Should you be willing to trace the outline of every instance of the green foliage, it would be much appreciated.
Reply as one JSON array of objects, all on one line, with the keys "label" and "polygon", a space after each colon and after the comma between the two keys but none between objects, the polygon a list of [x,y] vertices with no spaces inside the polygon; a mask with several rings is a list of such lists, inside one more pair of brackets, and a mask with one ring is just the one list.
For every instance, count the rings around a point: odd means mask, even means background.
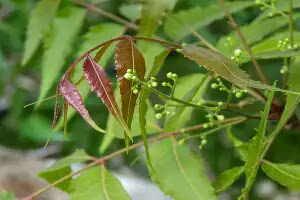
[{"label": "green foliage", "polygon": [[87,200],[85,199],[94,200],[104,199],[107,200],[129,200],[131,199],[118,180],[106,170],[103,165],[100,167],[96,167],[89,169],[84,172],[76,179],[72,180],[71,185],[71,200]]},{"label": "green foliage", "polygon": [[[70,165],[74,163],[78,163],[87,161],[91,160],[91,157],[86,154],[83,150],[78,150],[73,153],[73,154],[63,158],[59,160],[50,167],[45,171],[39,173],[38,176],[46,180],[47,182],[52,183],[65,176],[71,173],[72,171]],[[61,189],[64,191],[69,192],[69,190],[71,178],[57,185],[56,186],[56,187]]]},{"label": "green foliage", "polygon": [[257,172],[259,168],[260,164],[260,160],[264,150],[264,146],[266,129],[268,116],[272,101],[274,94],[274,90],[270,92],[268,96],[268,100],[263,113],[261,115],[261,120],[256,135],[252,140],[248,150],[247,160],[245,164],[246,183],[244,188],[242,190],[242,195],[238,198],[241,199],[245,199],[249,192],[255,180]]},{"label": "green foliage", "polygon": [[241,167],[235,167],[225,171],[220,174],[218,178],[213,182],[213,186],[215,189],[216,193],[219,193],[224,191],[230,187],[244,172],[245,168],[244,166],[239,166]]},{"label": "green foliage", "polygon": [[[66,62],[66,58],[70,53],[72,49],[72,46],[75,41],[76,37],[79,32],[82,25],[85,14],[85,10],[80,8],[72,7],[66,7],[58,12],[57,16],[54,20],[53,25],[47,38],[45,42],[45,50],[42,65],[42,78],[40,92],[39,100],[44,99],[48,92],[51,87],[56,80],[61,70]],[[66,30],[66,25],[68,27]]]},{"label": "green foliage", "polygon": [[204,172],[202,161],[199,156],[190,151],[188,147],[179,145],[174,139],[167,139],[152,147],[150,153],[153,167],[155,171],[151,173],[151,177],[154,182],[156,182],[164,193],[170,195],[175,200],[183,200],[187,199],[192,200],[212,200],[217,199],[214,193],[214,191],[209,181]]},{"label": "green foliage", "polygon": [[[201,27],[208,25],[213,22],[220,19],[224,18],[226,15],[217,4],[213,4],[207,7],[200,7],[192,8],[188,10],[184,10],[180,12],[170,15],[166,21],[164,26],[164,30],[168,37],[169,37],[173,40],[180,40],[189,34],[190,34],[183,24],[187,24],[197,30]],[[254,5],[253,1],[238,1],[234,2],[228,2],[224,4],[228,7],[230,12],[234,13],[242,10],[250,6]]]},{"label": "green foliage", "polygon": [[284,186],[292,190],[300,190],[300,165],[292,164],[276,164],[269,162],[264,162],[262,166],[263,171],[271,178],[279,183]]},{"label": "green foliage", "polygon": [[15,200],[16,199],[14,194],[11,193],[1,189],[0,192],[0,199],[3,200]]},{"label": "green foliage", "polygon": [[62,0],[41,0],[36,4],[34,9],[32,10],[28,25],[26,34],[27,36],[25,44],[25,49],[22,64],[23,65],[27,64],[30,59],[33,55],[48,32],[50,28],[50,25],[55,16],[56,12],[57,9],[61,1]]}]

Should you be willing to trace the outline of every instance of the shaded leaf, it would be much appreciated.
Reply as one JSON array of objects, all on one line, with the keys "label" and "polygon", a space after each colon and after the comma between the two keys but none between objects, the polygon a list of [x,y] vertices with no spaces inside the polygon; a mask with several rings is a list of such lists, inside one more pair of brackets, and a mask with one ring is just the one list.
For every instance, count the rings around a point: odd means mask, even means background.
[{"label": "shaded leaf", "polygon": [[127,72],[128,69],[132,69],[136,71],[138,78],[142,80],[144,79],[145,71],[146,71],[144,58],[142,54],[138,50],[131,39],[121,40],[121,41],[117,43],[116,48],[115,54],[116,68],[117,73],[116,75],[118,79],[121,97],[122,107],[122,115],[125,122],[129,129],[131,128],[131,124],[137,97],[138,94],[134,94],[131,89],[132,85],[131,81],[125,79],[124,76]]},{"label": "shaded leaf", "polygon": [[161,52],[161,53],[156,56],[155,56],[153,64],[149,74],[149,77],[156,76],[157,74],[160,70],[164,62],[167,57],[171,52],[171,50],[169,49],[167,50],[165,50]]},{"label": "shaded leaf", "polygon": [[[164,25],[164,32],[173,40],[180,40],[186,36],[191,33],[181,24],[183,23],[188,25],[192,27],[197,30],[201,27],[208,25],[214,21],[221,19],[227,15],[223,11],[217,4],[213,4],[206,7],[200,7],[192,8],[188,10],[184,10],[174,14],[171,14],[166,21]],[[254,5],[254,1],[237,1],[233,2],[226,2],[225,5],[229,10],[229,12],[234,13],[242,10],[250,6]],[[181,23],[176,19],[180,19]]]},{"label": "shaded leaf", "polygon": [[[102,153],[107,150],[107,149],[113,140],[114,138],[123,139],[124,139],[123,129],[120,125],[110,113],[107,122],[107,133],[105,134],[100,146],[100,152]],[[148,106],[148,110],[146,118],[147,120],[146,128],[148,132],[148,134],[152,134],[161,131],[160,127],[157,125],[155,116],[155,112],[149,100],[147,102]],[[134,113],[131,128],[132,137],[135,137],[140,135],[139,111],[139,110],[138,106],[137,108],[136,106]],[[115,98],[118,104],[118,106],[121,98],[120,96],[119,89],[120,88],[116,88],[114,94],[115,92]]]},{"label": "shaded leaf", "polygon": [[63,78],[60,82],[58,87],[61,94],[64,98],[64,100],[76,110],[83,118],[88,124],[96,130],[100,132],[104,133],[105,131],[96,125],[96,124],[92,119],[89,114],[83,103],[81,96],[74,85],[68,80],[65,78]]},{"label": "shaded leaf", "polygon": [[[88,32],[84,35],[84,41],[81,46],[79,52],[75,55],[79,56],[98,44],[111,39],[118,36],[122,35],[124,28],[120,25],[112,23],[101,23],[101,24],[93,26],[90,27]],[[112,44],[105,52],[98,63],[102,66],[106,67],[109,60],[112,57],[114,49],[114,44]],[[87,82],[82,82],[77,88],[81,95],[82,95],[82,98],[85,102],[85,100],[88,96],[90,92],[90,88]],[[74,69],[74,70],[72,78],[73,82],[76,82],[81,78],[83,73],[83,69],[80,67],[78,67]],[[67,119],[69,120],[73,117],[76,112],[73,108],[69,108]],[[61,129],[63,126],[63,120],[59,120],[57,127],[55,130]],[[97,54],[93,53],[92,52],[91,56],[95,56]]]},{"label": "shaded leaf", "polygon": [[142,5],[140,4],[124,4],[120,6],[119,10],[122,15],[127,18],[131,20],[132,21],[134,21],[140,18],[141,16]]},{"label": "shaded leaf", "polygon": [[280,184],[285,186],[292,190],[300,190],[300,165],[292,164],[276,164],[269,162],[264,162],[262,166],[263,171],[271,178],[276,181]]},{"label": "shaded leaf", "polygon": [[26,65],[37,49],[48,31],[50,30],[50,25],[55,16],[56,12],[57,9],[61,0],[40,0],[42,1],[38,1],[32,11],[30,16],[26,34],[25,48],[23,57],[22,61],[22,65]]},{"label": "shaded leaf", "polygon": [[[39,99],[38,101],[44,99],[50,89],[57,78],[61,70],[65,63],[67,57],[72,50],[72,45],[75,40],[77,35],[79,32],[84,18],[85,10],[80,8],[69,6],[60,11],[54,21],[54,24],[48,37],[45,43],[45,48],[44,55],[42,63],[42,68],[41,85]],[[36,105],[39,106],[39,104]]]},{"label": "shaded leaf", "polygon": [[121,183],[112,175],[107,171],[103,165],[100,167],[96,167],[89,169],[85,171],[77,178],[72,181],[71,186],[71,200],[125,200],[129,200],[131,199],[127,192],[124,189]]},{"label": "shaded leaf", "polygon": [[[205,74],[191,74],[179,78],[174,92],[174,96],[187,102],[190,102],[197,103],[201,100],[209,80]],[[191,107],[182,106],[175,108],[170,108],[170,112],[175,112],[175,114],[168,119],[165,124],[165,131],[173,131],[182,128],[187,123],[191,116],[192,112],[195,109]],[[178,105],[180,104],[176,104],[174,105]]]},{"label": "shaded leaf", "polygon": [[140,28],[139,33],[140,35],[148,37],[152,37],[155,32],[161,23],[162,20],[164,16],[173,9],[177,1],[178,0],[145,0],[142,8],[142,12],[140,22]]},{"label": "shaded leaf", "polygon": [[213,186],[214,186],[216,192],[219,193],[224,191],[230,187],[243,173],[245,169],[245,167],[243,166],[238,166],[240,167],[235,167],[225,171],[221,173],[217,179],[213,182]]},{"label": "shaded leaf", "polygon": [[229,129],[228,127],[227,133],[228,137],[233,143],[235,148],[239,154],[241,160],[245,162],[247,161],[248,154],[248,150],[250,145],[249,143],[243,142],[234,136],[231,130],[231,126]]},{"label": "shaded leaf", "polygon": [[151,177],[154,182],[156,182],[164,193],[171,196],[175,200],[216,200],[217,198],[214,193],[214,190],[204,172],[202,160],[201,160],[199,155],[196,155],[192,152],[184,145],[180,145],[170,139],[166,139],[151,148],[150,153],[152,163],[155,173],[151,172]]},{"label": "shaded leaf", "polygon": [[92,89],[103,102],[107,107],[112,114],[121,125],[130,138],[131,136],[130,132],[126,124],[122,118],[122,117],[115,99],[112,87],[111,88],[111,83],[105,71],[94,61],[89,57],[91,56],[87,56],[86,60],[83,65],[83,70],[85,79],[88,80],[89,85]]},{"label": "shaded leaf", "polygon": [[[74,163],[78,163],[87,161],[92,160],[90,156],[89,156],[82,150],[76,150],[74,153],[69,156],[63,158],[59,160],[46,170],[39,173],[38,176],[46,180],[47,182],[52,183],[61,178],[71,173],[72,171],[70,165]],[[71,178],[57,185],[56,186],[56,187],[61,189],[64,191],[69,192],[70,182]]]},{"label": "shaded leaf", "polygon": [[[265,20],[255,22],[255,21],[248,25],[240,27],[240,29],[242,33],[247,40],[247,44],[250,46],[256,42],[260,41],[265,37],[279,29],[288,24],[288,19],[287,21],[285,17],[279,16],[275,16],[277,17],[267,19]],[[234,50],[238,48],[243,50],[244,48],[243,44],[240,39],[240,38],[235,31],[231,31],[233,32],[226,36],[224,36],[218,41],[217,45],[217,49],[222,53],[225,55],[230,56],[232,55]],[[259,30],[261,31],[256,31]]]},{"label": "shaded leaf", "polygon": [[268,119],[268,116],[272,101],[274,94],[274,90],[268,94],[268,100],[263,112],[261,115],[261,119],[257,132],[256,136],[253,138],[249,147],[247,160],[245,164],[246,183],[244,188],[242,189],[242,193],[238,200],[245,199],[250,190],[255,180],[257,172],[260,166],[260,161],[262,154],[264,150],[264,146],[266,127]]}]

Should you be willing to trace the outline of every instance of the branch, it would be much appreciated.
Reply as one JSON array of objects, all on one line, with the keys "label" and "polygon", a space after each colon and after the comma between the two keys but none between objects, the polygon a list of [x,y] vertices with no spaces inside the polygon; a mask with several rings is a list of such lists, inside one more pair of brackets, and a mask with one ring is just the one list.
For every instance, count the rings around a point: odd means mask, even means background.
[{"label": "branch", "polygon": [[268,82],[267,78],[262,71],[258,63],[254,57],[254,56],[247,42],[245,37],[243,35],[234,19],[228,10],[225,6],[222,0],[217,0],[220,7],[223,9],[231,23],[232,26],[235,30],[242,41],[250,57],[257,72],[261,80],[264,84],[268,84]]},{"label": "branch", "polygon": [[[118,151],[112,153],[101,158],[95,160],[81,169],[73,172],[68,175],[57,180],[51,184],[44,188],[22,199],[23,200],[33,200],[34,198],[47,191],[58,184],[63,182],[72,177],[81,173],[82,172],[99,164],[104,164],[104,162],[112,158],[127,152],[131,150],[133,150],[144,145],[144,141],[141,141],[137,143],[132,145],[127,148],[124,148]],[[171,132],[164,133],[157,137],[151,138],[147,142],[152,143],[160,141],[166,138],[170,138],[171,137],[182,133],[187,132],[198,130],[203,128],[203,127],[204,126],[201,124],[193,126],[186,128],[185,128]],[[243,117],[233,117],[235,118],[230,118],[226,119],[223,121],[219,122],[219,124],[225,124],[234,122],[247,120],[247,118]]]}]

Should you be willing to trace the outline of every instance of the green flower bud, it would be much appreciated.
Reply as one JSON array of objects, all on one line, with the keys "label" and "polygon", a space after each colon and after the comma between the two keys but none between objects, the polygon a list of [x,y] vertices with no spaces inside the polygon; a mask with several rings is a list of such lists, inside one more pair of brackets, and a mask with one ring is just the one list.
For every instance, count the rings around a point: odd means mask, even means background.
[{"label": "green flower bud", "polygon": [[159,113],[155,114],[155,116],[156,119],[160,119],[164,116],[163,115],[162,113]]},{"label": "green flower bud", "polygon": [[174,73],[168,72],[166,76],[168,76],[166,77],[171,79],[173,76],[173,74]]},{"label": "green flower bud", "polygon": [[168,85],[165,81],[164,83],[163,81],[162,86],[164,86],[164,87]]},{"label": "green flower bud", "polygon": [[134,81],[138,78],[136,76],[132,76],[131,80],[132,78],[132,81]]},{"label": "green flower bud", "polygon": [[222,102],[218,102],[218,106],[221,107],[225,104]]},{"label": "green flower bud", "polygon": [[157,104],[155,104],[154,108],[155,110],[159,110],[163,107],[161,105]]},{"label": "green flower bud", "polygon": [[217,118],[219,121],[222,121],[226,118],[222,115],[218,115]]},{"label": "green flower bud", "polygon": [[178,75],[174,73],[172,76],[172,78],[176,79],[177,77],[178,79]]},{"label": "green flower bud", "polygon": [[166,111],[166,114],[168,115],[172,114],[168,111]]},{"label": "green flower bud", "polygon": [[203,145],[207,144],[207,140],[206,139],[202,139],[204,140],[201,140],[201,144]]},{"label": "green flower bud", "polygon": [[156,86],[157,88],[157,82],[151,82],[151,86],[155,88]]},{"label": "green flower bud", "polygon": [[187,141],[185,139],[182,139],[177,142],[179,143],[177,144],[182,145]]},{"label": "green flower bud", "polygon": [[132,73],[134,71],[131,69],[127,69],[127,73]]},{"label": "green flower bud", "polygon": [[237,92],[235,96],[238,98],[241,98],[243,94],[241,93],[243,92]]},{"label": "green flower bud", "polygon": [[204,123],[203,125],[203,129],[204,127],[205,129],[209,127],[209,124],[208,123]]},{"label": "green flower bud", "polygon": [[240,57],[242,52],[240,49],[236,49],[234,52],[234,56],[236,57]]},{"label": "green flower bud", "polygon": [[218,88],[219,85],[216,83],[212,83],[211,86],[211,88],[215,89]]},{"label": "green flower bud", "polygon": [[133,92],[134,94],[138,94],[139,90],[138,92],[138,89],[134,89]]},{"label": "green flower bud", "polygon": [[127,72],[124,76],[125,79],[127,80],[131,80],[132,79],[132,75],[128,73]]}]

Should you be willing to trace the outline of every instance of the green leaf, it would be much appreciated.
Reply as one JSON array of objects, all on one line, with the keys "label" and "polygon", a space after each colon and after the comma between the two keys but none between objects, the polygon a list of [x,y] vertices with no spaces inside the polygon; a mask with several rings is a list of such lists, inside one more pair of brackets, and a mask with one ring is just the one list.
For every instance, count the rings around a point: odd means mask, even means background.
[{"label": "green leaf", "polygon": [[261,119],[257,132],[256,136],[253,138],[249,147],[247,160],[245,164],[246,183],[244,188],[242,189],[242,193],[240,197],[239,196],[239,200],[244,199],[245,199],[251,188],[255,180],[256,176],[258,170],[260,165],[260,161],[262,154],[264,150],[265,135],[267,122],[268,120],[268,116],[274,94],[274,90],[268,94],[268,100],[265,107],[264,111],[261,115]]},{"label": "green leaf", "polygon": [[122,15],[127,18],[131,20],[132,21],[134,21],[140,18],[141,16],[142,5],[140,4],[124,4],[120,6],[119,10]]},{"label": "green leaf", "polygon": [[[54,19],[53,26],[47,39],[45,43],[45,47],[44,56],[42,64],[42,68],[41,85],[40,92],[39,101],[45,98],[49,90],[57,79],[59,74],[61,70],[64,66],[67,57],[72,50],[72,45],[75,41],[76,37],[80,30],[85,14],[85,10],[80,8],[69,6],[59,11],[56,18]],[[39,106],[39,104],[36,105]]]},{"label": "green leaf", "polygon": [[[118,36],[122,35],[124,30],[123,26],[117,24],[109,23],[103,23],[98,25],[92,26],[90,27],[88,32],[84,35],[84,41],[81,46],[79,52],[76,53],[77,57],[81,55],[90,49],[101,43],[111,39]],[[112,56],[114,51],[114,46],[116,45],[112,44],[106,51],[99,62],[100,66],[106,67],[109,60]],[[77,87],[84,101],[87,98],[90,93],[90,88],[87,82],[84,81]],[[73,82],[77,82],[81,78],[83,74],[82,67],[78,64],[79,66],[76,67],[73,73],[73,77],[72,78]],[[73,108],[69,107],[67,119],[69,120],[73,117],[76,112]],[[62,117],[56,126],[55,130],[61,129],[63,126],[63,122]],[[91,56],[95,56],[95,53],[92,53]]]},{"label": "green leaf", "polygon": [[155,173],[151,172],[151,176],[152,180],[158,184],[161,189],[166,195],[170,195],[174,200],[216,200],[217,198],[215,195],[214,190],[204,172],[202,160],[201,160],[199,155],[195,155],[192,151],[184,145],[180,145],[175,141],[170,139],[166,139],[151,148],[150,153],[152,163]]},{"label": "green leaf", "polygon": [[216,192],[219,193],[224,191],[230,187],[243,173],[245,169],[245,167],[243,166],[238,166],[240,167],[235,167],[225,171],[213,182],[213,186],[214,186]]},{"label": "green leaf", "polygon": [[[225,12],[220,8],[218,4],[213,4],[206,7],[200,7],[192,8],[188,10],[184,10],[169,16],[164,25],[164,32],[173,40],[180,40],[186,36],[191,33],[185,27],[182,23],[186,24],[192,27],[197,30],[201,27],[208,25],[213,22],[217,20],[221,19],[226,16]],[[255,4],[253,1],[236,1],[234,2],[226,2],[225,5],[229,10],[229,12],[234,13],[242,10]],[[179,18],[180,22],[177,20]]]},{"label": "green leaf", "polygon": [[156,76],[160,70],[163,65],[164,62],[167,57],[170,53],[170,50],[163,50],[162,52],[155,56],[154,61],[152,67],[151,71],[150,69],[149,77]]},{"label": "green leaf", "polygon": [[37,2],[31,13],[29,20],[29,23],[27,29],[26,35],[25,48],[23,57],[22,61],[22,65],[26,65],[37,49],[48,31],[50,30],[50,25],[55,16],[56,12],[57,9],[61,0],[42,0],[38,2]]},{"label": "green leaf", "polygon": [[300,190],[300,165],[292,164],[276,164],[266,161],[268,162],[264,162],[262,166],[263,171],[271,178],[276,181],[280,184],[285,186],[292,190]]},{"label": "green leaf", "polygon": [[[209,81],[206,75],[204,74],[191,74],[179,78],[174,92],[174,96],[187,102],[193,102],[198,103],[201,99],[205,91],[207,85]],[[179,106],[181,107],[174,108],[170,108],[170,112],[175,112],[175,115],[174,115],[167,120],[165,124],[165,131],[173,131],[183,127],[187,123],[191,116],[192,112],[195,109],[191,107]],[[175,104],[178,105],[180,104]]]},{"label": "green leaf", "polygon": [[140,21],[140,26],[139,35],[145,36],[148,37],[152,37],[155,32],[161,23],[162,20],[166,13],[172,10],[175,5],[177,1],[178,0],[145,0],[143,5],[141,18]]},{"label": "green leaf", "polygon": [[0,199],[3,200],[15,200],[16,198],[14,194],[4,190],[0,189]]},{"label": "green leaf", "polygon": [[140,98],[139,109],[139,119],[141,134],[142,139],[143,139],[147,160],[147,163],[152,171],[153,168],[149,152],[147,133],[148,133],[146,128],[147,122],[146,118],[148,109],[147,101],[149,96],[150,91],[145,88],[148,86],[142,86],[141,94]]},{"label": "green leaf", "polygon": [[121,183],[112,175],[107,171],[103,165],[100,167],[96,167],[89,169],[85,171],[76,179],[72,180],[71,185],[71,200],[129,200],[131,199],[127,192],[123,188]]},{"label": "green leaf", "polygon": [[[247,40],[247,44],[251,46],[253,44],[260,41],[265,37],[279,29],[288,24],[288,20],[284,17],[280,16],[276,16],[276,17],[256,22],[255,21],[248,25],[240,27],[240,29],[242,33]],[[217,49],[222,53],[228,56],[230,56],[233,54],[234,50],[238,48],[244,50],[245,48],[238,35],[234,30],[233,32],[226,36],[224,36],[218,41],[217,45]]]},{"label": "green leaf", "polygon": [[[300,55],[300,51],[298,50],[289,50],[287,51],[273,51],[269,52],[259,53],[254,54],[254,58],[258,60],[261,59],[269,59],[286,58],[291,57],[298,56]],[[242,62],[247,62],[251,61],[251,60],[248,55]]]},{"label": "green leaf", "polygon": [[[46,170],[39,173],[38,176],[46,180],[47,182],[52,183],[61,178],[71,173],[72,171],[70,165],[74,163],[78,163],[88,161],[93,159],[82,150],[76,150],[74,153],[69,156],[63,158],[59,160]],[[61,189],[64,191],[69,192],[70,182],[71,178],[67,180],[55,186],[56,187]]]},{"label": "green leaf", "polygon": [[227,133],[229,139],[233,142],[234,146],[239,154],[241,160],[245,162],[247,161],[248,154],[248,150],[250,145],[251,144],[247,143],[241,141],[233,135],[232,130],[231,132],[231,128],[232,127],[228,128]]}]

